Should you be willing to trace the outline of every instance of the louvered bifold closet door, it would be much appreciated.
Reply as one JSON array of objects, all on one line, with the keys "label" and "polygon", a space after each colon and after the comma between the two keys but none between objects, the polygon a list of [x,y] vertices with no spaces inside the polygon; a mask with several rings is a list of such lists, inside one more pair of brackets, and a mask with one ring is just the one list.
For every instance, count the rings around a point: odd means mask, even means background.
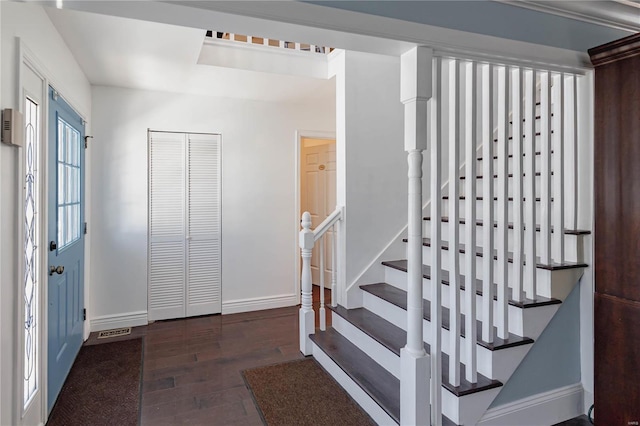
[{"label": "louvered bifold closet door", "polygon": [[186,298],[186,315],[191,316],[208,314],[221,312],[221,191],[220,136],[207,134],[189,134],[187,148],[188,204],[187,265]]},{"label": "louvered bifold closet door", "polygon": [[186,137],[182,133],[150,132],[149,137],[149,260],[148,319],[151,321],[185,316],[186,234],[186,147]]}]

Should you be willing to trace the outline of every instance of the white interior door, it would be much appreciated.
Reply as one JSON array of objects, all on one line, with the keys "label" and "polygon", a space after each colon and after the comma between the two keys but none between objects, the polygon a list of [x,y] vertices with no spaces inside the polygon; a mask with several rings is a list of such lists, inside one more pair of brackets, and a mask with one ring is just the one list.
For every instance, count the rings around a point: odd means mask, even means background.
[{"label": "white interior door", "polygon": [[220,135],[210,134],[192,134],[165,132],[149,132],[149,273],[148,314],[149,320],[176,318],[217,313],[221,313],[221,174]]},{"label": "white interior door", "polygon": [[[301,214],[306,211],[310,212],[312,220],[312,228],[317,227],[326,217],[332,213],[336,206],[336,149],[335,140],[302,138],[301,159]],[[325,287],[330,289],[332,268],[331,249],[333,242],[333,231],[329,230],[325,237],[325,282]],[[312,255],[311,264],[313,284],[319,284],[319,256],[320,242],[318,241]]]},{"label": "white interior door", "polygon": [[221,312],[221,200],[220,136],[207,134],[188,134],[188,193],[187,271],[186,294],[186,316],[194,316]]},{"label": "white interior door", "polygon": [[149,247],[148,260],[149,264],[148,289],[148,319],[151,321],[185,316],[186,233],[186,186],[185,177],[186,165],[185,152],[186,142],[185,135],[178,133],[150,132],[149,137]]}]

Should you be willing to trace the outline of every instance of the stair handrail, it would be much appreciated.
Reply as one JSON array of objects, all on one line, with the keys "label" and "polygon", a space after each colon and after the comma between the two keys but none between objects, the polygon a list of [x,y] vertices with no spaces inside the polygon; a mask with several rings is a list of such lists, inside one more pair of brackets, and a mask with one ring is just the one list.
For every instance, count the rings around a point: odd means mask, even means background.
[{"label": "stair handrail", "polygon": [[326,328],[326,324],[324,272],[325,236],[330,229],[334,228],[333,237],[331,243],[331,302],[333,307],[337,306],[337,260],[338,234],[340,227],[335,226],[344,219],[344,206],[336,206],[335,210],[314,230],[311,229],[311,215],[307,210],[302,214],[301,223],[302,228],[299,235],[299,242],[302,260],[301,281],[301,302],[299,328],[300,334],[300,350],[305,356],[313,354],[309,335],[315,333],[315,314],[312,302],[312,280],[311,261],[314,245],[320,239],[319,260],[319,286],[320,290],[319,327],[323,332]]},{"label": "stair handrail", "polygon": [[314,240],[315,242],[320,238],[333,226],[340,220],[342,220],[343,216],[343,207],[337,205],[336,208],[330,215],[326,217],[324,221],[313,230]]}]

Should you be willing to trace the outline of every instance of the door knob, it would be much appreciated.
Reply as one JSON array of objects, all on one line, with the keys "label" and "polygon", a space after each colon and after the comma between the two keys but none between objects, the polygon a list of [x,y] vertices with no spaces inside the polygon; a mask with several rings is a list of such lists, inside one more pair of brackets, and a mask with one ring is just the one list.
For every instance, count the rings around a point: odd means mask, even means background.
[{"label": "door knob", "polygon": [[64,272],[64,266],[60,266],[54,267],[56,266],[50,266],[49,276],[50,275],[51,277],[54,273],[61,274]]}]

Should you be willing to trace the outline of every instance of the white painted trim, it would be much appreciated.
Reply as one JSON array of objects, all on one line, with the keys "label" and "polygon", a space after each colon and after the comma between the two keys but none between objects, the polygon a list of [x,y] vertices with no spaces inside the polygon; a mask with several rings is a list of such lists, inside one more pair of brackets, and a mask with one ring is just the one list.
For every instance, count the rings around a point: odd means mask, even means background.
[{"label": "white painted trim", "polygon": [[222,315],[262,310],[294,306],[298,305],[299,301],[299,294],[282,295],[232,300],[222,302]]},{"label": "white painted trim", "polygon": [[101,316],[92,318],[90,321],[92,332],[105,330],[124,327],[130,327],[148,325],[147,311],[138,311],[129,313]]},{"label": "white painted trim", "polygon": [[640,31],[640,26],[637,22],[633,24],[632,20],[626,21],[621,20],[619,16],[637,16],[638,11],[636,10],[639,6],[633,3],[622,0],[615,0],[607,2],[606,6],[590,1],[577,2],[571,1],[558,1],[554,2],[494,0],[501,3],[506,3],[510,5],[564,17],[572,19],[616,29],[634,32]]},{"label": "white painted trim", "polygon": [[490,409],[483,416],[478,424],[488,426],[509,426],[513,425],[528,426],[536,426],[544,424],[554,424],[581,415],[583,402],[583,388],[580,382],[568,386],[541,393]]}]

